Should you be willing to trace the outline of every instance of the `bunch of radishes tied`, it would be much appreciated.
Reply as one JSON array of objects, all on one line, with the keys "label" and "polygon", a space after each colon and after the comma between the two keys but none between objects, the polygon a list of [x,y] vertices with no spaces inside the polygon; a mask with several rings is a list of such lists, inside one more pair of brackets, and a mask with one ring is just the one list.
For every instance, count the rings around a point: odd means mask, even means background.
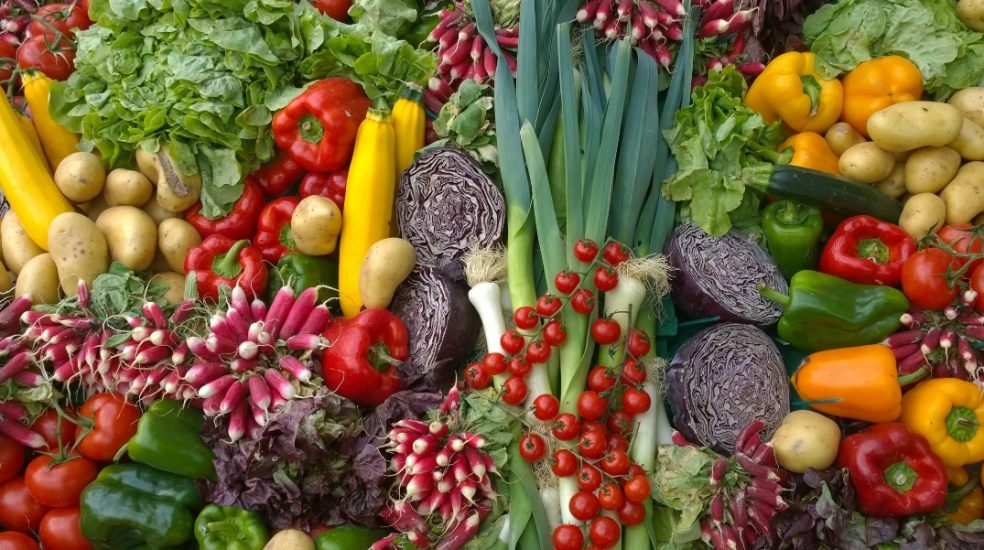
[{"label": "bunch of radishes tied", "polygon": [[0,384],[7,386],[6,398],[0,401],[0,433],[30,448],[41,448],[47,445],[43,437],[23,424],[28,418],[27,408],[17,399],[22,389],[28,392],[45,384],[44,378],[37,370],[32,359],[32,354],[22,339],[15,337],[20,328],[19,317],[32,306],[31,300],[25,296],[14,300],[0,311],[0,333],[3,337],[0,341]]},{"label": "bunch of radishes tied", "polygon": [[39,2],[32,0],[4,0],[0,5],[0,39],[14,46],[18,46],[27,38],[26,34],[31,21],[31,16],[39,9]]}]

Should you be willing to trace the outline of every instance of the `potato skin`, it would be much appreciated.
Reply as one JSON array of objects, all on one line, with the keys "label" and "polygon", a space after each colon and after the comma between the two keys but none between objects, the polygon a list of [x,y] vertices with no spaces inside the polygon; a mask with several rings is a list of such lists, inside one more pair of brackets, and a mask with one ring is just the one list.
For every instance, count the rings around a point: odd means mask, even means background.
[{"label": "potato skin", "polygon": [[868,120],[867,129],[871,139],[883,149],[892,152],[906,151],[928,146],[944,146],[958,138],[963,121],[963,115],[959,109],[950,104],[926,101],[913,101],[894,104],[873,114]]},{"label": "potato skin", "polygon": [[148,152],[141,148],[138,148],[135,154],[135,159],[139,172],[147,178],[151,182],[156,184],[159,173],[159,164],[156,153]]},{"label": "potato skin", "polygon": [[0,246],[2,250],[4,262],[9,269],[15,274],[19,274],[24,265],[31,259],[45,252],[27,235],[27,234],[13,210],[9,210],[4,216],[0,224]]},{"label": "potato skin", "polygon": [[771,440],[778,462],[784,468],[797,473],[802,473],[811,468],[821,470],[831,466],[836,458],[839,449],[841,434],[839,426],[832,420],[821,414],[806,409],[789,412]]},{"label": "potato skin", "polygon": [[78,291],[78,281],[83,280],[90,286],[95,278],[109,269],[109,251],[106,239],[93,221],[79,213],[67,212],[56,217],[49,228],[50,253],[57,268],[60,285],[64,294],[68,296],[76,296]]},{"label": "potato skin", "polygon": [[839,157],[848,149],[853,146],[866,141],[863,135],[846,122],[838,122],[829,128],[825,134],[825,139],[833,152]]},{"label": "potato skin", "polygon": [[154,197],[144,205],[143,210],[148,213],[151,217],[158,225],[167,219],[178,218],[180,214],[163,209]]},{"label": "potato skin", "polygon": [[984,128],[984,87],[972,87],[957,91],[951,96],[947,103],[957,108],[965,116],[980,126]]},{"label": "potato skin", "polygon": [[912,152],[905,164],[905,176],[906,188],[911,194],[928,193],[936,193],[943,189],[953,178],[961,166],[961,155],[949,147],[925,147]]},{"label": "potato skin", "polygon": [[959,18],[970,28],[979,32],[984,32],[984,0],[959,0],[956,5],[956,11]]},{"label": "potato skin", "polygon": [[106,238],[112,260],[119,261],[131,269],[137,271],[142,271],[148,268],[153,261],[157,245],[157,227],[152,218],[144,211],[134,206],[117,206],[106,209],[97,219],[96,225]]},{"label": "potato skin", "polygon": [[170,305],[174,306],[181,302],[184,296],[185,276],[181,274],[169,271],[156,273],[149,281],[152,284],[164,284],[168,286],[168,290],[164,295],[164,300]]},{"label": "potato skin", "polygon": [[84,202],[94,199],[102,192],[106,177],[106,173],[101,159],[96,154],[85,152],[75,152],[62,160],[56,168],[54,175],[54,182],[65,197],[74,202]]},{"label": "potato skin", "polygon": [[361,268],[359,279],[360,292],[363,302],[367,308],[384,308],[389,306],[396,289],[410,273],[416,265],[416,253],[412,245],[404,239],[398,238],[387,238],[373,244],[367,252]]},{"label": "potato skin", "polygon": [[15,296],[29,296],[34,304],[53,304],[58,302],[59,281],[57,268],[50,253],[44,253],[29,260],[23,267],[20,275],[17,279],[15,289]]},{"label": "potato skin", "polygon": [[876,189],[884,195],[897,199],[907,192],[905,184],[905,162],[896,162],[895,166],[889,176],[885,179],[875,184]]},{"label": "potato skin", "polygon": [[960,133],[956,139],[948,145],[949,147],[957,151],[965,161],[980,161],[984,160],[984,128],[965,116]]},{"label": "potato skin", "polygon": [[179,213],[188,209],[199,200],[202,182],[199,175],[187,176],[181,174],[173,160],[167,152],[166,148],[162,148],[157,156],[158,168],[156,199],[160,207],[171,212]]},{"label": "potato skin", "polygon": [[161,222],[158,229],[158,246],[168,265],[174,271],[181,274],[185,273],[184,265],[186,257],[190,249],[202,242],[201,236],[191,224],[180,218],[171,218]]},{"label": "potato skin", "polygon": [[332,253],[336,248],[339,233],[341,229],[342,217],[338,206],[330,199],[316,195],[312,195],[301,200],[293,212],[291,220],[291,230],[298,250],[304,254],[313,255],[326,255]]},{"label": "potato skin", "polygon": [[287,529],[278,532],[268,541],[262,550],[315,550],[315,545],[312,539],[308,535],[301,531],[294,529]]},{"label": "potato skin", "polygon": [[122,169],[114,169],[107,177],[103,195],[107,204],[111,206],[122,206],[126,205],[140,207],[146,204],[150,199],[154,191],[151,183],[144,175],[137,171]]},{"label": "potato skin", "polygon": [[890,175],[896,164],[895,155],[882,149],[872,142],[863,142],[849,148],[840,156],[839,167],[841,174],[850,179],[862,183],[873,184],[883,180]]},{"label": "potato skin", "polygon": [[984,212],[984,162],[969,162],[960,168],[953,180],[943,189],[939,196],[943,199],[946,209],[946,224],[971,222],[979,213]]},{"label": "potato skin", "polygon": [[927,234],[939,230],[943,225],[946,219],[946,206],[942,198],[931,192],[915,194],[907,200],[904,206],[900,217],[899,224],[908,234],[918,241]]}]

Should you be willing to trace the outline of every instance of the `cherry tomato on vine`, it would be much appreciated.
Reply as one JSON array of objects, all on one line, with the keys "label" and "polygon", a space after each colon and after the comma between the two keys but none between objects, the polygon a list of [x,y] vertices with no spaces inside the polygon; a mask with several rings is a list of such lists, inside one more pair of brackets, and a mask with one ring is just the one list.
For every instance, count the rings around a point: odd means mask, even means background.
[{"label": "cherry tomato on vine", "polygon": [[99,469],[94,462],[82,457],[73,457],[63,462],[52,465],[53,459],[47,455],[40,455],[30,462],[25,471],[24,480],[35,501],[44,506],[52,508],[70,506],[79,502],[79,498],[83,489],[97,477]]},{"label": "cherry tomato on vine", "polygon": [[629,477],[640,476],[646,476],[646,471],[642,466],[634,462],[629,465]]},{"label": "cherry tomato on vine", "polygon": [[577,273],[570,270],[565,270],[560,272],[555,276],[554,285],[558,292],[565,295],[571,294],[577,287],[580,282],[580,275]]},{"label": "cherry tomato on vine", "polygon": [[324,14],[338,21],[345,22],[348,18],[348,12],[352,4],[352,0],[313,0],[312,5]]},{"label": "cherry tomato on vine", "polygon": [[622,367],[622,373],[621,377],[623,382],[627,385],[635,386],[641,384],[645,381],[647,375],[644,368],[640,368],[637,359],[629,358],[624,360]]},{"label": "cherry tomato on vine", "polygon": [[622,450],[609,450],[604,456],[601,462],[601,467],[604,472],[612,476],[621,476],[627,474],[629,469],[630,460],[627,453]]},{"label": "cherry tomato on vine", "polygon": [[535,310],[529,306],[523,306],[516,309],[513,316],[513,322],[517,328],[526,330],[531,329],[537,326],[539,322],[539,318]]},{"label": "cherry tomato on vine", "polygon": [[924,309],[937,310],[942,309],[951,304],[957,296],[958,290],[956,286],[950,287],[946,277],[947,272],[958,268],[956,258],[939,248],[928,248],[911,255],[903,264],[901,280],[904,293],[912,304]]},{"label": "cherry tomato on vine", "polygon": [[571,440],[578,436],[580,432],[580,422],[572,413],[562,413],[557,416],[552,428],[553,435],[560,440]]},{"label": "cherry tomato on vine", "polygon": [[595,342],[601,345],[609,345],[615,343],[621,337],[621,329],[617,322],[609,318],[599,318],[592,323],[591,330],[591,335]]},{"label": "cherry tomato on vine", "polygon": [[553,452],[553,463],[551,467],[552,472],[559,477],[565,477],[573,475],[577,471],[578,465],[578,459],[573,453],[565,449],[561,449]]},{"label": "cherry tomato on vine", "polygon": [[59,32],[68,38],[74,38],[73,28],[83,30],[92,25],[85,9],[78,5],[60,4],[50,4],[41,7],[36,11],[28,28],[31,35],[42,35],[51,41],[58,37]]},{"label": "cherry tomato on vine", "polygon": [[536,312],[543,317],[551,317],[559,311],[563,305],[563,302],[557,297],[549,293],[541,296],[537,299],[536,306]]},{"label": "cherry tomato on vine", "polygon": [[489,375],[494,376],[500,374],[505,371],[507,367],[505,357],[500,353],[497,352],[487,353],[482,362],[483,368]]},{"label": "cherry tomato on vine", "polygon": [[24,446],[12,439],[0,433],[0,484],[17,477],[20,472],[25,460],[26,451]]},{"label": "cherry tomato on vine", "polygon": [[522,334],[515,330],[511,330],[504,332],[500,338],[500,345],[507,354],[513,355],[518,353],[522,350],[526,343],[525,339]]},{"label": "cherry tomato on vine", "polygon": [[605,510],[614,511],[621,509],[625,501],[621,488],[618,483],[612,482],[605,482],[600,488],[598,492],[598,498],[600,506]]},{"label": "cherry tomato on vine", "polygon": [[31,430],[41,435],[46,440],[46,445],[42,450],[46,452],[58,452],[59,448],[64,449],[69,449],[74,442],[76,437],[77,426],[73,423],[66,419],[61,417],[55,409],[49,409],[38,417],[32,425]]},{"label": "cherry tomato on vine", "polygon": [[611,375],[608,368],[600,365],[594,367],[589,373],[587,381],[588,388],[599,393],[606,391],[614,386],[616,381],[615,377]]},{"label": "cherry tomato on vine", "polygon": [[610,242],[604,248],[603,253],[603,257],[607,263],[614,267],[630,259],[631,257],[631,251],[623,244],[616,242]]},{"label": "cherry tomato on vine", "polygon": [[40,539],[46,549],[61,550],[92,550],[92,546],[82,534],[80,522],[80,508],[76,506],[52,509],[42,518],[39,533]]},{"label": "cherry tomato on vine", "polygon": [[5,82],[11,78],[17,49],[14,45],[8,42],[0,40],[0,59],[12,61],[0,61],[0,82]]},{"label": "cherry tomato on vine", "polygon": [[520,438],[519,445],[520,454],[525,461],[532,463],[536,462],[543,458],[546,451],[546,446],[544,440],[540,435],[533,433],[526,433]]},{"label": "cherry tomato on vine", "polygon": [[579,488],[584,491],[593,491],[599,488],[602,482],[602,475],[599,470],[589,464],[586,463],[582,464],[577,473],[577,478],[576,480]]},{"label": "cherry tomato on vine", "polygon": [[0,532],[0,549],[5,550],[40,550],[38,543],[31,537],[21,532],[13,531]]},{"label": "cherry tomato on vine", "polygon": [[600,506],[598,499],[593,493],[586,491],[579,491],[572,496],[569,502],[569,509],[572,516],[577,519],[583,521],[589,520],[597,516],[599,512]]},{"label": "cherry tomato on vine", "polygon": [[544,326],[542,334],[543,339],[548,345],[556,347],[561,345],[567,340],[567,333],[562,323],[558,320],[555,319],[550,321]]},{"label": "cherry tomato on vine", "polygon": [[635,415],[648,411],[652,404],[651,398],[647,392],[633,388],[626,388],[622,395],[622,407],[625,412]]},{"label": "cherry tomato on vine", "polygon": [[969,281],[971,289],[978,293],[975,302],[975,309],[979,312],[984,312],[984,263],[981,263],[970,272],[970,277]]},{"label": "cherry tomato on vine", "polygon": [[596,258],[599,250],[596,242],[590,239],[580,239],[575,243],[573,251],[575,258],[584,263],[590,263]]},{"label": "cherry tomato on vine", "polygon": [[513,405],[518,405],[526,398],[528,391],[526,383],[523,378],[515,376],[510,376],[503,385],[502,400],[508,404]]},{"label": "cherry tomato on vine", "polygon": [[533,402],[534,416],[539,419],[545,421],[555,419],[559,412],[559,402],[556,397],[549,393],[545,393],[536,397]]},{"label": "cherry tomato on vine", "polygon": [[648,478],[644,475],[634,475],[623,483],[623,492],[627,500],[633,502],[640,503],[650,496],[650,484]]},{"label": "cherry tomato on vine", "polygon": [[589,314],[593,311],[595,304],[595,300],[594,293],[588,289],[582,288],[575,291],[571,298],[571,306],[577,313],[584,314]]},{"label": "cherry tomato on vine", "polygon": [[465,370],[465,381],[471,388],[479,390],[487,388],[491,385],[491,377],[485,369],[482,363],[475,362],[468,365]]},{"label": "cherry tomato on vine", "polygon": [[533,364],[543,364],[550,360],[551,352],[551,346],[543,341],[542,339],[536,339],[529,343],[526,349],[526,357],[529,362]]},{"label": "cherry tomato on vine", "polygon": [[609,548],[615,545],[619,541],[621,533],[621,528],[615,520],[607,516],[601,516],[594,519],[589,528],[589,538],[593,543],[601,548]]},{"label": "cherry tomato on vine", "polygon": [[[984,250],[984,240],[973,231],[974,226],[968,223],[956,223],[943,226],[937,233],[937,236],[957,253],[964,254],[981,254]],[[957,263],[962,267],[969,259],[957,257]],[[975,260],[975,264],[980,265],[981,260]],[[976,265],[972,265],[970,270],[976,269]]]},{"label": "cherry tomato on vine", "polygon": [[583,432],[578,443],[578,450],[581,455],[587,458],[594,459],[602,457],[607,447],[607,438],[605,434],[599,430],[590,430],[592,431]]},{"label": "cherry tomato on vine", "polygon": [[603,416],[607,410],[608,405],[608,401],[596,392],[591,390],[586,390],[579,395],[576,404],[578,413],[582,419],[592,421],[597,420]]},{"label": "cherry tomato on vine", "polygon": [[599,266],[595,271],[593,277],[593,282],[599,291],[606,292],[613,290],[618,284],[618,273],[611,268],[606,266]]},{"label": "cherry tomato on vine", "polygon": [[643,504],[626,500],[623,505],[618,511],[618,516],[619,520],[623,525],[632,526],[641,524],[645,518],[645,509]]},{"label": "cherry tomato on vine", "polygon": [[629,447],[629,443],[627,439],[622,435],[615,433],[613,433],[608,436],[607,445],[608,450],[617,450],[628,451]]},{"label": "cherry tomato on vine", "polygon": [[584,536],[580,528],[574,525],[568,524],[563,524],[556,527],[552,534],[552,540],[555,550],[582,550],[584,542]]},{"label": "cherry tomato on vine", "polygon": [[67,38],[57,38],[49,41],[44,35],[35,35],[23,42],[17,51],[17,57],[18,65],[23,69],[36,69],[43,73],[51,79],[61,81],[66,80],[74,70],[75,48]]},{"label": "cherry tomato on vine", "polygon": [[627,351],[632,357],[639,358],[645,356],[651,349],[651,343],[647,334],[639,329],[631,329],[628,336]]},{"label": "cherry tomato on vine", "polygon": [[581,426],[581,434],[590,431],[595,431],[602,432],[607,438],[607,427],[605,423],[598,420],[592,420],[582,419]]},{"label": "cherry tomato on vine", "polygon": [[9,530],[25,532],[35,532],[38,528],[43,517],[48,509],[40,504],[34,499],[23,478],[14,478],[0,485],[0,525]]},{"label": "cherry tomato on vine", "polygon": [[527,355],[518,355],[511,358],[510,359],[507,364],[507,369],[510,374],[515,377],[524,377],[531,372],[533,365],[528,359]]},{"label": "cherry tomato on vine", "polygon": [[89,398],[79,410],[80,417],[92,422],[92,429],[80,442],[76,450],[84,457],[97,462],[110,462],[121,449],[137,431],[137,422],[141,416],[140,409],[117,394],[111,393],[100,393]]},{"label": "cherry tomato on vine", "polygon": [[619,435],[625,434],[631,431],[634,421],[633,415],[623,410],[617,410],[609,414],[606,424],[609,432]]}]

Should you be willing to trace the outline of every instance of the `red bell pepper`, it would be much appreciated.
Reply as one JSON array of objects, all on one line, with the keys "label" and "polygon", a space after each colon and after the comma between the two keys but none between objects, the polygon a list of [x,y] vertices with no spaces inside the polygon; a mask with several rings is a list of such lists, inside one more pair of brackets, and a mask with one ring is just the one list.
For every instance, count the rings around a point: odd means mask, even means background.
[{"label": "red bell pepper", "polygon": [[365,309],[350,319],[333,319],[324,333],[329,342],[329,347],[322,352],[323,379],[328,388],[360,405],[376,406],[401,388],[397,366],[409,358],[409,334],[403,322],[395,315],[386,309]]},{"label": "red bell pepper", "polygon": [[231,212],[224,217],[214,220],[210,220],[201,214],[201,203],[197,203],[185,213],[185,220],[194,227],[203,238],[213,234],[219,234],[235,240],[252,238],[255,233],[258,219],[265,203],[265,197],[259,186],[252,177],[247,177],[241,197],[235,204]]},{"label": "red bell pepper", "polygon": [[945,504],[947,493],[947,475],[943,462],[931,449],[926,439],[900,423],[885,423],[871,426],[842,440],[838,456],[838,465],[849,470],[852,482],[857,492],[859,508],[863,514],[875,517],[899,517],[936,511]]},{"label": "red bell pepper", "polygon": [[253,242],[266,261],[275,265],[286,254],[297,252],[290,226],[292,215],[300,200],[297,196],[288,196],[276,199],[269,203],[262,211],[259,217],[256,234]]},{"label": "red bell pepper", "polygon": [[864,215],[859,215],[844,220],[837,228],[825,246],[820,259],[820,271],[862,284],[880,284],[897,287],[900,283],[902,267],[906,259],[916,251],[916,245],[913,239],[899,226]]},{"label": "red bell pepper", "polygon": [[343,210],[347,182],[348,168],[329,173],[310,173],[305,176],[301,182],[299,190],[300,197],[303,199],[309,196],[316,195],[331,199],[338,206],[339,210]]},{"label": "red bell pepper", "polygon": [[217,234],[209,236],[201,243],[190,250],[185,260],[185,272],[195,274],[198,291],[201,296],[217,300],[220,286],[242,287],[250,299],[254,298],[265,290],[268,280],[268,273],[260,252],[249,244],[248,240],[236,240]]},{"label": "red bell pepper", "polygon": [[329,172],[340,169],[348,163],[351,158],[358,128],[372,104],[359,85],[345,78],[329,78],[314,83],[273,117],[272,128],[277,146],[306,170],[316,172]]},{"label": "red bell pepper", "polygon": [[257,182],[266,197],[271,198],[280,196],[287,192],[305,173],[304,169],[285,152],[280,152],[274,161],[253,172],[252,176]]}]

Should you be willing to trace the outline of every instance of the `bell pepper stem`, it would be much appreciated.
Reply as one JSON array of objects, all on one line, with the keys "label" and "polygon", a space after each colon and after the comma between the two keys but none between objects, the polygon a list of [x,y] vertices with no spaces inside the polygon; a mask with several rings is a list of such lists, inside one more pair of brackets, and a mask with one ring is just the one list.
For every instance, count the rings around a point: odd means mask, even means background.
[{"label": "bell pepper stem", "polygon": [[811,210],[803,207],[799,204],[791,201],[782,201],[782,206],[778,209],[776,218],[783,224],[795,226],[802,225],[810,218]]},{"label": "bell pepper stem", "polygon": [[324,127],[318,119],[310,114],[306,114],[300,121],[299,134],[301,138],[306,142],[315,144],[320,143],[324,136]]},{"label": "bell pepper stem", "polygon": [[917,480],[918,476],[915,470],[905,462],[896,462],[884,470],[884,477],[886,484],[901,493],[911,490]]},{"label": "bell pepper stem", "polygon": [[816,78],[811,75],[804,75],[800,77],[803,93],[810,99],[810,109],[809,116],[812,117],[816,116],[820,105],[820,96],[822,88]]},{"label": "bell pepper stem", "polygon": [[920,380],[929,374],[929,367],[923,366],[909,374],[898,377],[898,382],[900,386],[905,386],[913,383]]},{"label": "bell pepper stem", "polygon": [[954,406],[947,416],[945,423],[948,435],[955,440],[962,442],[967,442],[974,438],[978,430],[979,426],[975,413],[969,408],[961,406]]},{"label": "bell pepper stem", "polygon": [[857,255],[861,258],[869,259],[875,263],[880,264],[888,263],[890,259],[890,255],[888,247],[884,242],[876,238],[871,239],[863,239],[858,244]]},{"label": "bell pepper stem", "polygon": [[238,254],[244,248],[249,245],[249,241],[244,239],[236,242],[225,254],[217,257],[213,262],[213,272],[219,275],[232,278],[237,276],[243,270],[239,263]]},{"label": "bell pepper stem", "polygon": [[763,284],[758,289],[761,294],[768,299],[781,305],[784,307],[788,307],[790,305],[791,301],[789,296],[781,293]]}]

